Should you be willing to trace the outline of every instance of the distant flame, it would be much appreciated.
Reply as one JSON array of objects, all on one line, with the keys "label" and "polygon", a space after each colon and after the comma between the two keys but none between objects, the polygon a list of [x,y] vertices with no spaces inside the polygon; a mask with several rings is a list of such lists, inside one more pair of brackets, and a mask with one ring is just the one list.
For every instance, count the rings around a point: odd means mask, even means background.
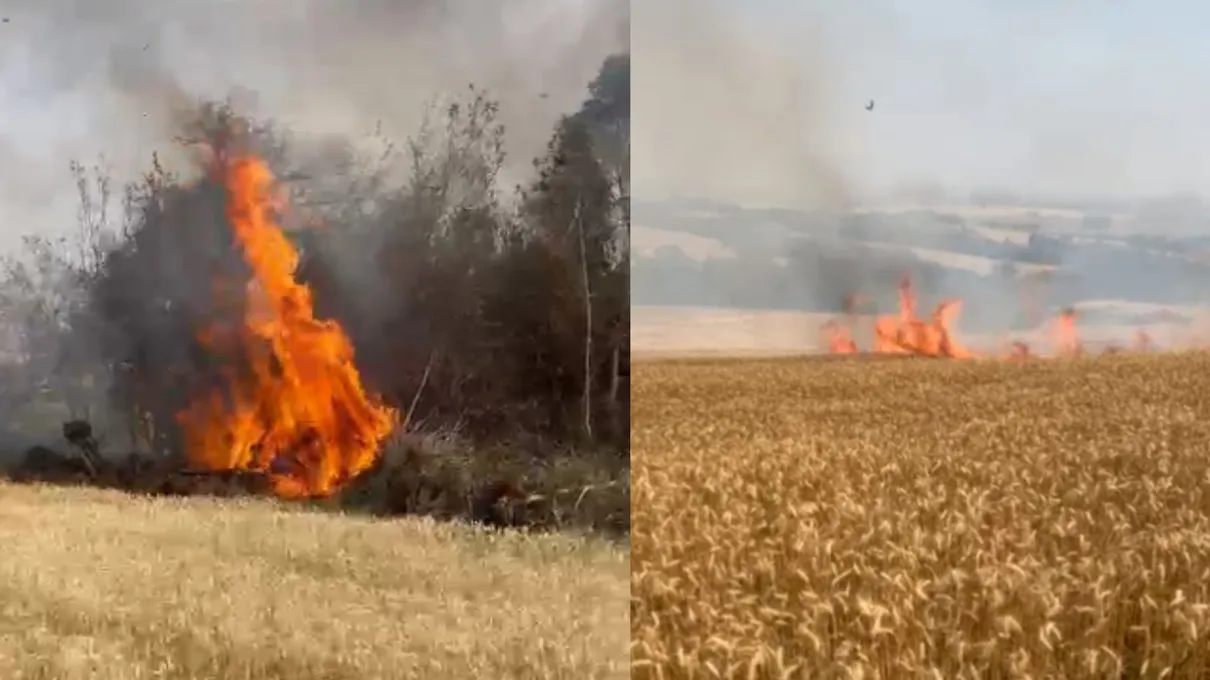
[{"label": "distant flame", "polygon": [[1076,324],[1077,314],[1075,308],[1068,308],[1063,310],[1055,320],[1054,331],[1054,351],[1057,356],[1079,356],[1084,352],[1078,328]]},{"label": "distant flame", "polygon": [[1135,334],[1134,350],[1138,352],[1149,352],[1155,349],[1155,344],[1150,335],[1143,329],[1138,329]]},{"label": "distant flame", "polygon": [[278,206],[272,173],[263,161],[251,156],[215,159],[216,170],[229,190],[227,217],[253,275],[247,285],[244,321],[235,327],[214,325],[199,332],[198,342],[229,361],[224,371],[225,387],[200,396],[178,416],[185,435],[189,463],[211,470],[253,470],[268,473],[277,494],[289,497],[327,496],[374,464],[382,441],[393,427],[395,412],[366,391],[354,365],[352,344],[338,323],[314,318],[311,290],[294,279],[300,256],[275,221]]},{"label": "distant flame", "polygon": [[[962,300],[954,298],[941,301],[927,320],[917,317],[918,301],[910,277],[904,275],[899,284],[897,313],[880,316],[874,321],[872,353],[948,358],[971,358],[977,355],[959,343],[953,331],[953,324],[962,309]],[[861,351],[854,339],[855,311],[856,301],[864,298],[852,296],[845,300],[845,318],[828,320],[822,327],[824,342],[831,354],[855,354]],[[1055,356],[1082,356],[1085,350],[1077,322],[1079,313],[1073,308],[1066,308],[1053,320],[1052,343]],[[1023,361],[1035,355],[1027,342],[1017,340],[1007,343],[1004,358],[1014,361]],[[1152,351],[1155,343],[1145,330],[1139,329],[1135,334],[1134,351]],[[1110,348],[1107,352],[1120,351]]]},{"label": "distant flame", "polygon": [[875,353],[907,354],[934,357],[967,358],[971,354],[953,337],[950,326],[961,311],[961,300],[952,299],[941,302],[927,321],[916,317],[917,300],[910,278],[904,275],[899,286],[899,308],[897,314],[880,317],[875,323]]},{"label": "distant flame", "polygon": [[853,354],[859,351],[856,343],[848,326],[838,321],[832,321],[825,324],[822,329],[825,343],[832,354]]}]

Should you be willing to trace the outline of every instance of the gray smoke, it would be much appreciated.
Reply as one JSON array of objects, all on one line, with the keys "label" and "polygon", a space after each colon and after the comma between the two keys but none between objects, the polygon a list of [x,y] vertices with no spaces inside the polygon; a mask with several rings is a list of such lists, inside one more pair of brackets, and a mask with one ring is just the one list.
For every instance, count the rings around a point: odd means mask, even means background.
[{"label": "gray smoke", "polygon": [[638,196],[682,195],[750,204],[813,207],[840,207],[851,200],[846,163],[860,148],[859,130],[851,125],[853,105],[841,97],[831,58],[819,24],[804,23],[791,28],[795,43],[744,23],[743,13],[692,0],[655,0],[635,4],[632,51],[636,66],[633,75],[633,182]]},{"label": "gray smoke", "polygon": [[[861,207],[883,223],[859,240],[910,243],[939,271],[933,283],[921,282],[922,293],[966,296],[965,321],[1002,329],[1018,323],[1026,284],[1004,263],[1030,241],[1019,232],[999,248],[996,233],[953,234],[955,226],[1040,229],[1043,238],[1092,229],[1082,219],[1112,223],[1091,239],[1035,239],[1027,256],[1035,264],[1061,267],[1039,296],[1047,308],[1099,297],[1178,305],[1205,302],[1205,266],[1186,261],[1193,244],[1149,243],[1132,235],[1202,235],[1210,212],[1200,193],[1210,179],[1203,159],[1210,150],[1204,123],[1210,104],[1195,64],[1206,45],[1182,17],[1138,5],[1107,16],[1093,3],[899,3],[887,0],[850,3],[761,1],[736,3],[653,0],[636,5],[634,28],[634,191],[641,199],[696,198],[755,207],[820,208],[850,216]],[[801,261],[808,275],[778,284],[831,303],[846,294],[884,288],[904,265],[875,251],[830,268],[798,252],[788,241],[779,259]],[[719,217],[714,225],[694,207],[698,237],[714,230],[727,249],[743,250],[773,221],[816,235],[830,231],[829,221],[771,212]],[[750,273],[731,271],[734,280],[757,279],[771,271],[761,252]],[[666,262],[645,284],[692,276]],[[775,289],[764,301],[743,297],[746,306],[784,305],[788,296]],[[675,221],[639,215],[637,227],[676,228]],[[902,210],[918,206],[940,211],[941,218]],[[967,205],[978,192],[987,198],[988,209]],[[957,261],[954,252],[993,261]]]},{"label": "gray smoke", "polygon": [[519,180],[544,145],[558,116],[576,109],[604,56],[627,45],[629,9],[625,0],[507,0],[485,3],[474,0],[257,0],[249,3],[224,0],[122,0],[90,4],[75,0],[13,0],[4,4],[8,22],[0,26],[0,109],[0,151],[7,157],[0,174],[0,214],[5,234],[59,231],[74,213],[74,194],[65,166],[72,157],[88,161],[102,153],[120,178],[129,178],[146,168],[152,150],[167,152],[166,161],[173,165],[170,140],[197,99],[220,99],[231,95],[253,114],[277,119],[301,134],[365,135],[380,123],[382,133],[397,142],[416,132],[427,103],[446,93],[460,94],[470,82],[487,89],[501,102],[513,179]]},{"label": "gray smoke", "polygon": [[[309,143],[299,145],[300,158],[340,155],[330,151],[375,132],[399,144],[418,131],[430,105],[445,99],[462,99],[470,83],[499,100],[508,158],[500,183],[506,188],[529,177],[534,157],[542,154],[559,116],[577,110],[605,57],[627,47],[630,11],[626,0],[185,0],[117,0],[97,4],[73,0],[7,0],[0,12],[7,20],[0,25],[0,249],[13,252],[22,235],[60,236],[76,229],[77,194],[68,167],[73,158],[88,164],[103,156],[117,188],[148,170],[154,151],[168,169],[187,174],[195,170],[192,154],[172,142],[203,100],[231,99],[240,113],[275,121]],[[172,272],[152,289],[167,293],[196,283],[168,252],[144,272],[151,281],[162,268]],[[46,443],[48,434],[23,422],[22,432]],[[53,404],[46,417],[51,423],[70,414]],[[24,444],[0,431],[0,449]],[[127,283],[146,298],[147,283],[139,277]],[[199,208],[197,220],[210,214]]]}]

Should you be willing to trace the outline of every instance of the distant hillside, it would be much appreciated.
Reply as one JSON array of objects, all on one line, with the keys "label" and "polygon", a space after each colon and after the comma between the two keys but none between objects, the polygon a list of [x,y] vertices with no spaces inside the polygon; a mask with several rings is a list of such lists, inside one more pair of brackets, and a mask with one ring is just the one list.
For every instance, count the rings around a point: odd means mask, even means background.
[{"label": "distant hillside", "polygon": [[1210,301],[1210,238],[1167,227],[1155,215],[993,205],[878,208],[842,213],[750,208],[699,201],[634,202],[632,299],[635,305],[716,307],[839,312],[847,295],[863,294],[879,307],[893,306],[896,280],[910,272],[926,296],[962,296],[968,303],[964,316],[973,327],[1028,324],[1036,306],[1052,308],[1091,299],[1107,299],[1163,305],[1196,305]]}]

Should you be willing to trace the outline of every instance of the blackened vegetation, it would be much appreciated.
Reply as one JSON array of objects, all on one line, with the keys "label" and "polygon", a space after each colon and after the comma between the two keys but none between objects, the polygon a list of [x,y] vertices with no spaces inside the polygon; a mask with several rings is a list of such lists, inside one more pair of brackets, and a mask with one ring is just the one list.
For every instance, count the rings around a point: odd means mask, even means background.
[{"label": "blackened vegetation", "polygon": [[[252,150],[270,162],[291,196],[291,207],[280,217],[303,254],[300,277],[313,288],[318,316],[337,319],[351,336],[364,380],[408,416],[406,428],[378,467],[333,502],[386,512],[472,517],[489,524],[584,524],[621,531],[628,527],[629,373],[629,56],[607,59],[581,110],[558,121],[545,153],[522,186],[503,187],[504,131],[496,120],[497,102],[472,86],[462,98],[439,109],[406,145],[372,137],[379,151],[368,155],[350,143],[314,143],[271,122],[247,120],[225,103],[204,104],[179,141],[200,155]],[[151,492],[189,493],[202,488],[262,492],[261,482],[246,475],[185,474],[177,415],[196,394],[223,384],[222,372],[242,369],[200,340],[199,330],[240,320],[247,272],[225,218],[226,191],[214,177],[176,177],[153,158],[148,174],[122,192],[119,211],[105,172],[73,166],[81,195],[81,233],[76,242],[29,239],[30,257],[8,262],[8,283],[0,300],[22,322],[12,330],[15,381],[29,397],[66,406],[65,419],[91,418],[109,441],[126,441],[140,453],[117,461],[110,445],[102,462],[39,448],[18,465],[18,477],[81,481]]]},{"label": "blackened vegetation", "polygon": [[[408,435],[393,443],[374,469],[356,479],[336,496],[310,500],[316,507],[367,512],[384,516],[423,515],[446,520],[468,520],[490,527],[524,527],[548,529],[575,527],[618,537],[629,532],[629,475],[593,456],[580,453],[542,459],[512,442],[467,447],[462,441],[447,435]],[[41,445],[32,447],[8,471],[12,481],[91,486],[149,495],[242,497],[271,495],[270,479],[263,473],[237,470],[215,471],[183,468],[170,457],[140,453],[103,457],[94,465],[85,462],[84,452],[68,446],[65,453]]]}]

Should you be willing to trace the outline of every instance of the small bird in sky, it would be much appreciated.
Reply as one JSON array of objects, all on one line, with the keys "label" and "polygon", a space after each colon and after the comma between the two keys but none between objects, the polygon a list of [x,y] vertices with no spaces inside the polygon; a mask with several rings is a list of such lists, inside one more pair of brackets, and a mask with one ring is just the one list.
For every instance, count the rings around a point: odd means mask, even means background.
[{"label": "small bird in sky", "polygon": [[874,100],[869,100],[868,104],[864,107],[866,111],[872,111],[874,108],[875,104]]}]

